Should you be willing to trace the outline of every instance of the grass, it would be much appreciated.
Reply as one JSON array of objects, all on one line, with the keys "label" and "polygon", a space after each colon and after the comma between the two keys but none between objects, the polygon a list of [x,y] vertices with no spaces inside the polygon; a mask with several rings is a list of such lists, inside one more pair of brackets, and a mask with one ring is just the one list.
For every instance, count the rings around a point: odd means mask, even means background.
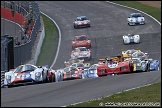
[{"label": "grass", "polygon": [[41,48],[41,52],[38,58],[36,65],[47,65],[51,66],[52,63],[56,54],[58,42],[58,34],[59,36],[57,28],[53,22],[47,17],[45,15],[41,14],[42,17],[44,22],[45,30],[45,35],[43,43]]},{"label": "grass", "polygon": [[115,94],[109,97],[104,97],[100,100],[98,100],[90,101],[74,105],[70,105],[67,107],[97,107],[101,106],[98,104],[103,103],[104,103],[103,107],[105,107],[109,101],[110,104],[110,102],[115,103],[123,103],[132,102],[141,103],[148,102],[146,103],[153,102],[154,104],[157,103],[161,105],[161,81],[160,83],[156,83],[145,87],[142,87],[135,89],[125,92],[119,93],[120,94]]},{"label": "grass", "polygon": [[135,8],[144,12],[152,16],[157,19],[157,20],[161,22],[161,8],[157,8],[145,5],[142,4],[138,2],[132,1],[113,1],[113,2],[123,5]]}]

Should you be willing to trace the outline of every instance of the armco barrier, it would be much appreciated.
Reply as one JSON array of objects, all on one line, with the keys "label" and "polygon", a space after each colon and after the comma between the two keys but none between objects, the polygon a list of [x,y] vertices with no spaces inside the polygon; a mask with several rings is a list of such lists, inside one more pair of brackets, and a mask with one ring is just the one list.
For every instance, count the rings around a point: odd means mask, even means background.
[{"label": "armco barrier", "polygon": [[3,87],[5,74],[6,71],[1,71],[1,87]]}]

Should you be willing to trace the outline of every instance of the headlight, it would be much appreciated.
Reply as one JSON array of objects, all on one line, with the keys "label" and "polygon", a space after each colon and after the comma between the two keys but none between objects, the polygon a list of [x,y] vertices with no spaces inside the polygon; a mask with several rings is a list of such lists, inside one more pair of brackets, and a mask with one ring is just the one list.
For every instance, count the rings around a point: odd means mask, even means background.
[{"label": "headlight", "polygon": [[92,70],[90,70],[89,73],[91,73],[91,74],[95,72]]},{"label": "headlight", "polygon": [[35,75],[36,76],[40,76],[42,74],[40,72],[36,72]]},{"label": "headlight", "polygon": [[137,66],[140,66],[140,63],[137,63]]}]

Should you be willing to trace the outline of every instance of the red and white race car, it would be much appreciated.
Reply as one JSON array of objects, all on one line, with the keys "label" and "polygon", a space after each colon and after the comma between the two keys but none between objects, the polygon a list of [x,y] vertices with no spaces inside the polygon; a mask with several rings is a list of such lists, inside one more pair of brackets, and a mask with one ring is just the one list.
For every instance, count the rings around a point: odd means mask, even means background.
[{"label": "red and white race car", "polygon": [[74,58],[79,59],[83,59],[84,61],[89,60],[91,60],[92,54],[91,50],[86,48],[87,47],[78,47],[74,49],[71,53],[71,58],[76,59]]},{"label": "red and white race car", "polygon": [[[94,64],[89,68],[89,72],[94,71],[92,72],[97,73],[98,76],[105,76],[111,74],[115,74],[126,73],[133,72],[133,63],[129,61],[125,61],[119,62],[120,61],[115,61],[112,59],[107,58],[104,62],[101,63],[100,61],[98,64]],[[94,72],[95,71],[97,72]]]},{"label": "red and white race car", "polygon": [[79,16],[81,17],[77,17],[73,23],[74,24],[74,28],[85,27],[90,27],[90,20],[85,16]]}]

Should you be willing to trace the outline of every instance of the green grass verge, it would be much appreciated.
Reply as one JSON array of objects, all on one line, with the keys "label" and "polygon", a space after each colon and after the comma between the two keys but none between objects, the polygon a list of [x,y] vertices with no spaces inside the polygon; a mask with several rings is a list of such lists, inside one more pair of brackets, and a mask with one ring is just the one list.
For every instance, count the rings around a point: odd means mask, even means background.
[{"label": "green grass verge", "polygon": [[134,1],[113,1],[113,2],[123,5],[135,8],[144,12],[152,16],[157,19],[157,20],[161,22],[161,8],[157,8],[145,5],[142,4],[138,2]]},{"label": "green grass verge", "polygon": [[70,105],[66,107],[99,107],[99,104],[101,103],[105,104],[102,106],[104,107],[106,106],[108,102],[117,103],[119,102],[120,103],[133,102],[131,103],[136,102],[141,103],[148,102],[146,103],[153,102],[154,104],[156,103],[160,103],[161,106],[161,81],[160,83],[156,83],[145,87],[142,87],[135,89],[125,92],[119,93],[120,94],[115,94],[109,97],[104,97],[100,100],[98,100],[90,101],[74,105]]},{"label": "green grass verge", "polygon": [[47,65],[51,66],[52,63],[56,54],[58,42],[58,36],[59,36],[57,28],[53,22],[47,17],[45,15],[41,14],[41,15],[43,19],[45,30],[45,35],[44,40],[42,45],[40,54],[37,61],[36,65]]}]

